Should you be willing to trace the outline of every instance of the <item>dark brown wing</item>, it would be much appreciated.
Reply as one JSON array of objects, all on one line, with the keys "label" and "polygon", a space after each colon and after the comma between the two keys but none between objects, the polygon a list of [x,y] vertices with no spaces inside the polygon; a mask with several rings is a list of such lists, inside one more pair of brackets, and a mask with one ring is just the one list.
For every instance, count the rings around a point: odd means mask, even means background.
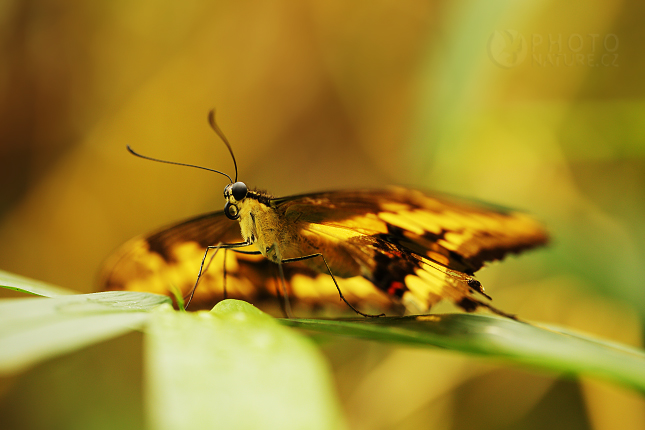
[{"label": "dark brown wing", "polygon": [[[500,259],[506,255],[543,244],[547,241],[547,235],[540,224],[523,214],[505,209],[443,195],[432,195],[404,188],[391,188],[386,190],[365,190],[322,193],[277,199],[273,203],[286,219],[300,222],[302,226],[300,234],[312,241],[317,235],[321,247],[335,273],[342,273],[350,264],[346,261],[349,254],[353,259],[352,265],[360,267],[361,274],[383,292],[400,301],[412,312],[426,312],[430,306],[443,298],[448,298],[466,310],[473,310],[479,306],[491,306],[471,296],[475,292],[483,293],[481,286],[472,276],[485,262]],[[334,261],[335,254],[343,257]]]},{"label": "dark brown wing", "polygon": [[[288,215],[294,214],[302,221],[319,224],[345,226],[372,235],[376,233],[387,234],[383,239],[399,244],[411,250],[424,254],[429,250],[438,251],[452,259],[451,268],[472,274],[487,262],[500,259],[509,253],[515,253],[546,243],[549,238],[540,224],[525,214],[501,207],[447,195],[426,193],[401,187],[392,187],[385,190],[363,190],[320,193],[274,199],[272,205],[279,207]],[[386,223],[389,230],[384,232],[376,220]]]}]

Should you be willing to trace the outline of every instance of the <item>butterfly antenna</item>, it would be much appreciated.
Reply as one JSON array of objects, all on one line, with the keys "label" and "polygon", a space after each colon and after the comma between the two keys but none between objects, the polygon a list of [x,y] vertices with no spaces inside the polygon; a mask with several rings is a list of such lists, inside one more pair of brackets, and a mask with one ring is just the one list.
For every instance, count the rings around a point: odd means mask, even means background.
[{"label": "butterfly antenna", "polygon": [[231,146],[228,140],[224,134],[218,126],[215,120],[215,109],[212,109],[208,115],[208,120],[211,127],[220,138],[224,142],[228,149],[231,155],[234,164],[235,172],[235,182],[237,182],[238,172],[236,160]]},{"label": "butterfly antenna", "polygon": [[[145,159],[162,163],[190,167],[206,170],[212,172],[218,173],[228,178],[231,183],[233,182],[230,176],[220,171],[200,166],[170,161],[158,159],[143,155],[136,152],[128,145],[126,145],[128,151],[132,154],[138,157]],[[237,177],[237,170],[236,172],[236,179]]]}]

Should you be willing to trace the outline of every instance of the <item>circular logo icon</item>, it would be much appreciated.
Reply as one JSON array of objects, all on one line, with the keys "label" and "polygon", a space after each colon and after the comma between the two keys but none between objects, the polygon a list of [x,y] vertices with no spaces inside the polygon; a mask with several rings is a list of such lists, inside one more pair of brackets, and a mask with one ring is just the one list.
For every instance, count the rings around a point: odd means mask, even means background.
[{"label": "circular logo icon", "polygon": [[508,30],[494,31],[491,35],[488,42],[488,50],[489,58],[497,65],[504,68],[511,68],[516,66],[523,62],[526,57],[528,51],[528,47],[525,38],[515,30],[507,29]]}]

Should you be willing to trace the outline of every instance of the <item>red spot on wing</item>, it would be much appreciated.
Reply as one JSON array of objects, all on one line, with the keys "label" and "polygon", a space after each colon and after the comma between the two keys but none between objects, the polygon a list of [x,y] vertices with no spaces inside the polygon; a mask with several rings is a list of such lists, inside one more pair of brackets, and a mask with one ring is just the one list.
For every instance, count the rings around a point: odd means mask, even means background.
[{"label": "red spot on wing", "polygon": [[401,282],[397,281],[393,281],[390,285],[387,291],[389,295],[401,297],[402,296],[404,291],[405,291],[405,285]]}]

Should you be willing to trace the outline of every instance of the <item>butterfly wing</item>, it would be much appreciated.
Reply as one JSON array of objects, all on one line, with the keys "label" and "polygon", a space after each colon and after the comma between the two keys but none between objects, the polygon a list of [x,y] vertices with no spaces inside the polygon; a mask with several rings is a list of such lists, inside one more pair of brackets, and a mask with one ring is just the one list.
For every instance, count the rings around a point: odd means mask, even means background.
[{"label": "butterfly wing", "polygon": [[[142,291],[172,296],[175,289],[185,297],[194,286],[206,247],[224,243],[242,242],[239,223],[229,219],[220,211],[203,215],[159,230],[147,235],[137,237],[122,245],[105,263],[99,282],[100,290],[119,290]],[[274,315],[282,315],[281,304],[278,266],[260,255],[248,255],[220,249],[203,274],[190,306],[190,310],[209,309],[224,298],[235,298],[247,301]],[[344,312],[347,307],[339,301],[337,293],[328,275],[322,275],[303,264],[297,262],[283,266],[285,281],[291,306],[298,312],[307,313],[329,305]],[[379,302],[382,307],[396,306],[384,295],[374,289],[371,283],[364,279],[348,280],[352,299],[364,302]],[[242,250],[255,251],[256,247],[249,247]],[[206,263],[210,260],[211,251]]]},{"label": "butterfly wing", "polygon": [[[506,255],[543,244],[547,241],[547,236],[541,225],[522,213],[443,195],[432,195],[404,188],[391,188],[386,190],[362,190],[312,194],[273,200],[273,205],[285,218],[299,223],[299,235],[307,243],[314,242],[327,259],[333,273],[346,276],[359,275],[371,282],[375,289],[402,303],[410,312],[425,312],[435,303],[446,297],[469,312],[480,306],[488,307],[499,313],[504,314],[477,298],[475,292],[487,297],[480,284],[472,276],[485,262],[500,259]],[[352,295],[352,289],[341,283],[341,288],[346,296]],[[309,266],[321,272],[325,269],[312,261]]]},{"label": "butterfly wing", "polygon": [[[193,288],[207,246],[241,241],[239,223],[229,220],[221,211],[207,214],[164,228],[145,236],[136,237],[123,245],[106,261],[99,283],[101,290],[119,290],[142,291],[172,296],[175,289],[185,296]],[[263,256],[245,255],[239,259],[232,252],[220,250],[204,275],[196,292],[193,303],[194,309],[205,308],[224,298],[223,272],[225,263],[229,272],[235,273],[246,265],[253,267],[250,274],[259,273],[262,277],[267,270]],[[253,276],[243,280],[232,276],[227,276],[227,291],[230,297],[248,299],[255,299],[266,292],[253,287]],[[261,286],[266,284],[257,282]]]}]

